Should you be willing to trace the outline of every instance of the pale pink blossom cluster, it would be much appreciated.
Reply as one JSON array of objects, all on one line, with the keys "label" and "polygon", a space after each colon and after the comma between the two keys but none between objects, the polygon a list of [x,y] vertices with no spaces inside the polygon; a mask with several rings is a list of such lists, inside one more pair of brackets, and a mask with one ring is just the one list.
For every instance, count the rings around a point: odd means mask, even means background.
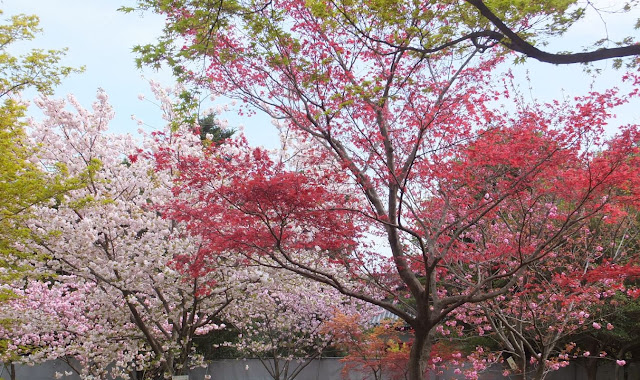
[{"label": "pale pink blossom cluster", "polygon": [[[232,304],[225,312],[225,319],[240,331],[239,339],[234,347],[249,357],[258,357],[273,378],[287,378],[287,373],[294,374],[307,365],[327,347],[332,339],[331,332],[324,328],[324,324],[332,319],[336,312],[347,313],[361,312],[366,308],[359,303],[355,303],[339,293],[335,289],[280,270],[271,270],[263,267],[259,282],[252,286],[246,297]],[[276,362],[285,363],[288,370],[275,364]]]},{"label": "pale pink blossom cluster", "polygon": [[[193,353],[192,339],[195,334],[210,334],[225,327],[214,318],[243,290],[248,274],[199,256],[199,239],[186,235],[182,224],[163,218],[159,207],[175,197],[171,190],[176,175],[169,167],[158,169],[155,160],[160,154],[169,162],[203,154],[199,138],[187,126],[177,131],[169,127],[174,117],[170,91],[152,84],[167,123],[166,131],[143,135],[142,144],[129,135],[108,135],[108,125],[114,114],[105,92],[99,91],[91,110],[84,109],[73,96],[66,101],[45,98],[35,101],[45,115],[43,122],[32,121],[29,127],[30,138],[38,147],[36,161],[49,170],[63,170],[69,177],[78,179],[78,185],[49,204],[35,206],[32,211],[34,216],[27,224],[34,238],[18,248],[47,258],[31,261],[33,277],[26,283],[17,283],[11,288],[19,297],[0,308],[1,318],[14,321],[10,327],[2,330],[2,337],[10,341],[5,355],[20,354],[25,362],[37,362],[63,357],[75,357],[82,367],[76,370],[86,378],[106,376],[107,367],[113,376],[123,375],[132,370],[148,369],[170,374],[199,363],[199,357]],[[197,271],[193,264],[215,267],[216,271]],[[44,283],[41,277],[52,279]]]}]

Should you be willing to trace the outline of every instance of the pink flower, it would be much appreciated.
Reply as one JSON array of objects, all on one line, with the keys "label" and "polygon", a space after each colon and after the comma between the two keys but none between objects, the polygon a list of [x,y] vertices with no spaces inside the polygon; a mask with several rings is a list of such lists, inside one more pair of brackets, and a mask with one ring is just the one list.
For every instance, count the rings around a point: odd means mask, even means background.
[{"label": "pink flower", "polygon": [[626,361],[624,360],[616,360],[617,365],[622,366],[624,366],[626,363]]},{"label": "pink flower", "polygon": [[585,351],[583,354],[584,357],[586,357],[590,356],[590,352],[589,351]]},{"label": "pink flower", "polygon": [[609,330],[612,330],[614,327],[611,323],[607,323],[606,327],[608,331]]},{"label": "pink flower", "polygon": [[595,322],[594,321],[592,325],[593,327],[594,328],[598,330],[601,329],[601,325],[599,323]]}]

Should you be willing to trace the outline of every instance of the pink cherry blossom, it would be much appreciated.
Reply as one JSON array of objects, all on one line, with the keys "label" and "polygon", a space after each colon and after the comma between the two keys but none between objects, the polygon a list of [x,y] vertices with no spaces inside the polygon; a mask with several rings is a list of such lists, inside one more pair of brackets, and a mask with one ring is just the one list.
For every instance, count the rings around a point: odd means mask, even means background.
[{"label": "pink cherry blossom", "polygon": [[[45,115],[41,122],[31,121],[29,128],[31,141],[38,145],[36,161],[48,168],[63,168],[65,175],[82,183],[56,200],[57,204],[33,206],[33,219],[26,222],[34,237],[21,247],[30,254],[40,254],[48,260],[31,262],[34,277],[14,285],[12,291],[25,297],[1,305],[2,319],[25,321],[2,331],[2,337],[12,342],[5,355],[16,354],[31,363],[67,356],[76,358],[81,367],[76,369],[84,377],[105,378],[109,370],[114,377],[123,377],[133,370],[156,371],[170,375],[188,365],[198,365],[202,359],[191,350],[195,334],[211,334],[224,326],[215,323],[215,317],[241,292],[253,283],[249,270],[238,270],[215,259],[201,257],[200,239],[185,234],[185,226],[177,221],[162,218],[159,207],[176,197],[171,190],[175,178],[170,169],[157,169],[156,157],[161,154],[166,161],[182,159],[203,154],[201,141],[187,125],[176,131],[168,125],[174,116],[169,92],[152,83],[152,90],[160,99],[167,123],[166,130],[144,135],[140,141],[129,135],[111,135],[106,132],[114,113],[104,92],[100,91],[91,110],[84,109],[73,96],[66,101],[45,98],[35,101]],[[199,272],[196,265],[203,262],[218,269],[214,271]],[[38,276],[55,279],[47,283],[38,280]],[[170,146],[175,155],[167,154]]]}]

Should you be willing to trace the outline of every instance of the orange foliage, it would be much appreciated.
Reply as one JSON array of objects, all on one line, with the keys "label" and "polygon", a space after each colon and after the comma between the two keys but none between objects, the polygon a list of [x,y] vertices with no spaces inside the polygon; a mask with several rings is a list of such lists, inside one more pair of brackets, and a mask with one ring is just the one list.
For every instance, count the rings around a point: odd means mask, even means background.
[{"label": "orange foliage", "polygon": [[365,320],[358,314],[347,315],[339,313],[325,325],[326,332],[330,332],[333,336],[334,345],[338,348],[345,351],[347,355],[341,361],[345,363],[342,374],[345,378],[349,378],[349,373],[356,372],[364,376],[363,379],[382,379],[383,374],[392,379],[402,379],[406,378],[407,365],[409,357],[410,343],[401,340],[402,331],[405,325],[402,321],[396,321],[386,320],[373,327],[368,326]]}]

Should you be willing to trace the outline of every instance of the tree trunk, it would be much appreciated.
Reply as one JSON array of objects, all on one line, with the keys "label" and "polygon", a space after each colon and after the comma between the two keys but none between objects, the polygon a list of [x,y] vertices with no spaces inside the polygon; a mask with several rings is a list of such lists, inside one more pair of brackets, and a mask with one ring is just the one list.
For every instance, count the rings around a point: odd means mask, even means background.
[{"label": "tree trunk", "polygon": [[534,375],[534,380],[543,380],[545,376],[545,367],[544,360],[542,360],[538,363],[537,364],[536,369]]},{"label": "tree trunk", "polygon": [[273,361],[274,365],[274,374],[273,379],[276,380],[281,380],[280,366],[279,359],[277,356],[278,355],[274,355]]},{"label": "tree trunk", "polygon": [[170,376],[170,379],[174,374],[174,358],[172,354],[167,354],[169,355],[165,355],[166,362],[165,369],[166,367],[165,374],[166,375]]},{"label": "tree trunk", "polygon": [[[623,380],[628,380],[629,376],[628,370],[627,369],[627,365],[623,366],[616,365],[614,371],[614,379],[616,380],[620,380],[621,376]],[[622,373],[622,376],[619,375]]]},{"label": "tree trunk", "polygon": [[415,330],[414,341],[411,347],[408,364],[408,380],[422,380],[426,379],[425,372],[426,374],[427,365],[430,357],[432,345],[431,336],[428,331],[419,331]]},{"label": "tree trunk", "polygon": [[[586,367],[587,376],[587,380],[596,380],[597,374],[597,368],[598,362],[597,364],[597,359],[589,358],[586,362],[585,369]],[[617,375],[616,378],[617,380]]]},{"label": "tree trunk", "polygon": [[[529,369],[526,355],[522,349],[521,353],[518,353],[519,356],[520,366],[519,370],[521,371],[519,375],[519,380],[527,380],[527,372]],[[515,378],[518,379],[518,377]]]}]

